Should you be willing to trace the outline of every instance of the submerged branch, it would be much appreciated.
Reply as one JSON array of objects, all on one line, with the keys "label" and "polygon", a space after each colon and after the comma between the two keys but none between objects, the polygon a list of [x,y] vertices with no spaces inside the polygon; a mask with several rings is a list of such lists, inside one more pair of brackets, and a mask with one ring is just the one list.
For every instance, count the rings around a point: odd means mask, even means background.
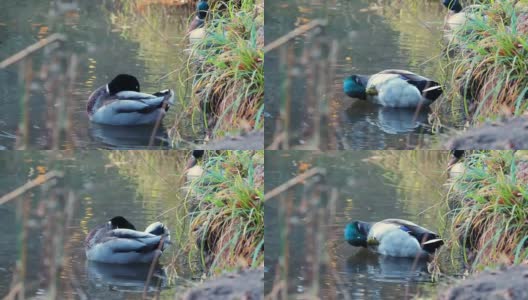
[{"label": "submerged branch", "polygon": [[318,19],[312,21],[293,30],[272,42],[267,45],[263,48],[264,54],[272,50],[281,46],[286,43],[292,39],[309,31],[315,28],[320,27],[326,26],[327,21]]},{"label": "submerged branch", "polygon": [[38,176],[34,179],[28,182],[14,190],[0,197],[0,205],[4,204],[11,200],[16,198],[28,191],[54,178],[59,178],[63,177],[63,172],[57,171],[51,171],[47,173]]},{"label": "submerged branch", "polygon": [[321,174],[321,175],[325,173],[325,170],[321,168],[313,168],[291,179],[279,186],[270,191],[264,195],[264,197],[265,201],[266,201],[282,193],[296,185],[301,183],[303,182],[307,179],[316,175]]},{"label": "submerged branch", "polygon": [[42,39],[35,43],[29,46],[15,54],[5,59],[4,61],[0,62],[0,69],[2,69],[21,60],[27,56],[52,43],[58,41],[66,41],[66,36],[62,34],[55,33]]}]

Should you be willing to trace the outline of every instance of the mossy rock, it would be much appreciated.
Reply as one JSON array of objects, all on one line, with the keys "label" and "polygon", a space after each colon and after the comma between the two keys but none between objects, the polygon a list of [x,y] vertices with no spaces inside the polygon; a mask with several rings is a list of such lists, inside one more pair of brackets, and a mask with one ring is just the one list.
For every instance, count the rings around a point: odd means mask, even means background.
[{"label": "mossy rock", "polygon": [[485,271],[461,282],[450,288],[445,293],[440,293],[438,300],[458,300],[481,299],[493,300],[520,299],[528,299],[528,290],[526,287],[528,284],[528,265],[520,265],[500,270]]}]

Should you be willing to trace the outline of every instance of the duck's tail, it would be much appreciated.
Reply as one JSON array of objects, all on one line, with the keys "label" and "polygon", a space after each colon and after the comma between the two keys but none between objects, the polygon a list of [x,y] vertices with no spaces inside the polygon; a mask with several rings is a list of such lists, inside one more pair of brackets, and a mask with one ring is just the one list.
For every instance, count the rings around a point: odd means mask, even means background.
[{"label": "duck's tail", "polygon": [[166,226],[162,223],[160,222],[156,222],[151,224],[145,229],[145,232],[156,235],[161,235],[170,234],[170,232]]},{"label": "duck's tail", "polygon": [[[173,90],[171,89],[167,89],[155,93],[152,95],[159,97],[164,97],[162,103],[167,103],[171,105],[174,105],[174,100],[175,94]],[[168,110],[168,104],[166,109]]]},{"label": "duck's tail", "polygon": [[435,250],[444,244],[443,240],[439,238],[435,238],[437,239],[432,239],[422,243],[422,249],[429,253],[434,253]]},{"label": "duck's tail", "polygon": [[156,222],[151,224],[145,229],[145,232],[155,235],[160,236],[164,236],[164,240],[163,250],[165,249],[165,245],[170,245],[171,243],[170,237],[170,233],[169,229],[162,223],[160,222]]},{"label": "duck's tail", "polygon": [[426,88],[423,90],[422,91],[422,96],[427,99],[428,99],[432,102],[439,98],[443,92],[442,86],[435,82],[431,82],[431,86]]}]

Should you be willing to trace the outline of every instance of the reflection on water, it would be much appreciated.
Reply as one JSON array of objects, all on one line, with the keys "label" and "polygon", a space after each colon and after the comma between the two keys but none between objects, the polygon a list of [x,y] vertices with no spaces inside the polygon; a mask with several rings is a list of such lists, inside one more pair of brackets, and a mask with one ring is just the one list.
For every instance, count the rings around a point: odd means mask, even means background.
[{"label": "reflection on water", "polygon": [[[60,142],[59,148],[80,148],[117,147],[121,145],[125,148],[148,145],[148,139],[133,130],[119,132],[124,138],[108,141],[106,135],[102,140],[100,131],[92,132],[86,112],[86,102],[92,91],[105,84],[117,74],[126,73],[135,75],[140,82],[141,90],[150,93],[169,88],[176,90],[176,103],[169,111],[163,122],[166,128],[171,127],[186,101],[186,87],[182,81],[189,76],[185,73],[186,55],[184,51],[186,44],[184,36],[192,8],[175,1],[105,1],[101,0],[87,1],[27,1],[3,0],[0,15],[0,61],[53,33],[64,33],[68,39],[60,46],[52,45],[31,55],[31,64],[26,64],[26,71],[22,67],[26,62],[14,64],[0,71],[0,147],[15,148],[15,136],[20,134],[21,122],[28,122],[28,149],[52,148],[46,142],[54,129],[64,127],[68,131],[67,138]],[[197,137],[192,128],[192,120],[183,119],[178,122],[178,131],[184,140],[194,142]],[[65,80],[63,74],[69,74],[72,61],[77,61],[72,82]],[[57,98],[64,99],[68,111],[62,112],[63,105],[55,103]],[[55,84],[66,90],[67,94],[60,93]],[[22,103],[27,95],[29,104]],[[57,79],[54,83],[50,83],[50,77]],[[155,146],[168,146],[158,142]],[[193,124],[199,129],[201,124]],[[31,86],[25,86],[30,80]]]},{"label": "reflection on water", "polygon": [[[145,283],[149,273],[150,265],[146,264],[134,265],[120,265],[99,263],[90,261],[86,263],[86,270],[88,279],[90,283],[96,289],[104,289],[122,292],[129,292],[142,293],[145,287]],[[166,287],[167,283],[167,277],[163,268],[159,265],[154,268],[152,278],[148,287],[148,292],[153,292],[158,291]]]},{"label": "reflection on water", "polygon": [[[355,149],[368,148],[385,149],[393,147],[407,148],[417,144],[421,141],[420,133],[426,131],[428,119],[428,108],[422,108],[421,110],[392,108],[372,105],[363,101],[358,101],[349,106],[346,111],[341,114],[341,119],[343,123],[342,135],[340,141],[342,144],[342,148]],[[410,135],[404,135],[408,133],[414,133]],[[354,144],[349,144],[352,140]],[[404,144],[402,141],[408,141]]]},{"label": "reflection on water", "polygon": [[[52,293],[50,286],[55,286],[58,298],[76,297],[84,293],[90,299],[140,298],[148,272],[148,266],[121,266],[87,263],[84,251],[84,240],[91,229],[117,215],[123,215],[141,229],[158,220],[166,224],[174,235],[182,238],[185,226],[180,223],[178,213],[185,195],[181,190],[184,180],[181,173],[189,153],[185,151],[95,151],[71,152],[63,151],[0,151],[0,196],[51,170],[64,171],[64,177],[57,181],[44,184],[5,204],[0,205],[0,227],[4,229],[4,238],[0,240],[0,297],[5,296],[12,287],[14,274],[19,274],[15,263],[23,261],[26,252],[26,271],[24,291],[27,297]],[[171,270],[177,272],[183,281],[176,284],[178,289],[187,287],[193,276],[183,258],[180,266],[176,254],[180,250],[176,241],[160,257],[161,266],[156,268],[148,289],[153,292],[161,290],[162,296],[173,297],[176,287],[173,281],[170,286],[163,267],[172,261]],[[24,243],[21,232],[25,223],[28,237]],[[63,266],[54,277],[52,265]]]},{"label": "reflection on water", "polygon": [[90,134],[93,140],[102,147],[109,149],[124,149],[143,148],[147,145],[151,145],[154,147],[169,147],[168,138],[165,128],[161,127],[154,131],[155,127],[150,125],[138,126],[129,126],[125,127],[119,126],[114,126],[90,123]]},{"label": "reflection on water", "polygon": [[[390,218],[406,219],[441,233],[444,227],[441,202],[445,191],[442,186],[446,178],[444,170],[448,155],[446,151],[353,151],[321,153],[306,151],[289,151],[284,153],[270,152],[266,154],[266,190],[270,190],[299,173],[300,166],[323,167],[327,169],[326,186],[339,189],[334,218],[325,221],[328,232],[307,232],[309,225],[302,207],[305,192],[300,187],[268,201],[265,208],[266,237],[266,274],[265,289],[268,294],[277,277],[279,261],[284,258],[284,249],[290,249],[288,283],[288,291],[293,294],[310,291],[310,284],[305,278],[312,266],[307,263],[309,237],[315,234],[323,234],[324,248],[329,257],[326,261],[326,267],[320,278],[323,299],[346,293],[354,299],[399,299],[418,294],[424,296],[435,295],[436,284],[431,283],[426,260],[384,257],[372,253],[361,248],[352,247],[343,240],[343,227],[352,220],[372,222]],[[289,220],[284,220],[288,207],[293,210]],[[325,207],[327,198],[317,199],[320,206]],[[284,237],[285,226],[289,226],[289,235]]]},{"label": "reflection on water", "polygon": [[[339,48],[336,66],[336,75],[331,82],[336,95],[330,106],[332,122],[338,128],[337,139],[341,145],[334,145],[329,148],[374,149],[396,149],[407,148],[409,142],[414,146],[422,141],[422,136],[429,136],[429,130],[422,128],[413,130],[408,126],[409,130],[391,130],[391,134],[386,134],[378,128],[360,128],[372,137],[367,140],[361,136],[356,135],[358,129],[350,124],[352,120],[363,120],[377,108],[373,105],[356,105],[358,100],[347,97],[342,91],[342,81],[344,77],[353,74],[373,74],[386,69],[406,69],[439,81],[441,76],[438,60],[442,50],[442,29],[445,10],[440,1],[432,0],[419,1],[409,0],[359,0],[355,1],[339,0],[331,1],[305,0],[285,1],[271,0],[266,2],[267,9],[274,12],[267,15],[266,30],[266,41],[272,41],[299,26],[317,18],[327,18],[329,22],[324,32],[327,37],[338,42]],[[280,51],[273,51],[266,54],[265,66],[267,109],[266,138],[268,145],[271,141],[271,135],[274,131],[282,94],[286,73],[280,59]],[[309,116],[302,115],[307,83],[303,80],[293,80],[291,93],[293,113],[298,115],[291,119],[289,124],[300,124]],[[295,53],[300,53],[302,49],[312,46],[304,44],[304,37],[298,37],[292,43]],[[302,74],[305,66],[299,61],[292,72]],[[410,122],[408,117],[400,116],[402,122]],[[365,127],[379,127],[365,123]]]}]

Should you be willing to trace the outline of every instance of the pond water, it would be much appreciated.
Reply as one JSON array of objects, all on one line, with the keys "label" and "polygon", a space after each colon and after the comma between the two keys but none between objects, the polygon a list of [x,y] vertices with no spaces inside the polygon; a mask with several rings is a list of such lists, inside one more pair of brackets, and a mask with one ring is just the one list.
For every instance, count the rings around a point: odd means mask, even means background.
[{"label": "pond water", "polygon": [[[179,170],[183,169],[189,153],[185,151],[102,151],[92,150],[73,154],[62,151],[57,152],[5,151],[0,152],[0,196],[51,170],[64,171],[64,177],[51,186],[44,184],[5,204],[0,205],[0,225],[4,230],[4,238],[0,240],[0,294],[3,298],[11,289],[17,261],[24,261],[22,253],[26,251],[26,271],[24,291],[27,298],[52,292],[49,286],[54,286],[59,299],[82,298],[83,294],[89,299],[140,299],[149,269],[143,266],[111,266],[86,262],[83,243],[90,229],[117,215],[123,215],[141,231],[154,221],[160,220],[169,227],[174,244],[165,251],[161,258],[161,264],[165,266],[172,265],[168,270],[157,268],[149,289],[151,293],[160,292],[163,298],[173,298],[175,293],[182,292],[193,278],[186,255],[179,264],[178,240],[183,237],[184,228],[176,219],[185,195],[181,188],[184,181]],[[53,283],[51,273],[54,259],[64,262],[63,268],[58,270],[57,281]],[[22,224],[29,226],[25,240],[21,233]],[[71,209],[65,204],[70,192],[73,198]],[[23,203],[29,204],[26,222],[22,222],[25,210]],[[168,275],[179,274],[174,281],[168,281]]]},{"label": "pond water", "polygon": [[[325,299],[412,299],[414,295],[435,296],[438,285],[432,282],[427,269],[427,260],[383,257],[360,248],[353,247],[344,241],[343,232],[345,225],[353,220],[372,222],[390,218],[398,218],[408,220],[440,233],[445,229],[445,209],[442,205],[446,191],[443,185],[446,179],[445,169],[448,153],[444,151],[353,151],[324,153],[305,151],[289,151],[281,153],[268,151],[265,158],[266,166],[266,191],[270,190],[295,176],[308,167],[321,167],[326,169],[325,187],[337,188],[338,195],[335,207],[331,206],[326,198],[316,199],[317,207],[321,207],[328,213],[336,211],[324,218],[321,232],[314,232],[308,218],[310,209],[308,197],[299,186],[266,202],[265,213],[266,233],[266,257],[265,292],[269,293],[277,279],[287,277],[289,295],[299,295],[312,291],[312,285],[308,279],[310,271],[314,268],[314,254],[308,250],[316,246],[308,242],[314,236],[322,236],[322,251],[326,254],[315,255],[322,265],[319,277],[320,296]],[[287,276],[278,271],[278,267],[284,259],[285,250],[290,248],[287,267],[289,271]],[[292,208],[290,218],[285,217],[287,208]],[[285,231],[286,225],[290,228],[287,237]]]},{"label": "pond water", "polygon": [[[31,65],[27,60],[13,64],[0,72],[0,149],[10,149],[23,146],[28,149],[50,149],[53,145],[53,133],[55,128],[66,128],[55,148],[70,149],[117,148],[121,149],[144,148],[149,145],[153,130],[152,126],[127,129],[90,124],[86,111],[86,103],[91,92],[110,81],[116,74],[125,73],[135,75],[140,82],[141,91],[151,93],[169,88],[176,91],[175,105],[171,107],[152,143],[154,147],[167,147],[166,128],[172,127],[184,103],[188,102],[186,62],[187,39],[184,37],[193,8],[176,1],[70,1],[4,0],[0,13],[0,62],[30,45],[54,33],[63,33],[68,40],[60,46],[53,44],[30,55]],[[191,120],[179,120],[177,129],[183,140],[193,142],[201,138],[199,126],[193,128]],[[56,104],[63,90],[67,93],[63,105]],[[22,123],[26,121],[28,134],[22,138]],[[27,104],[23,103],[24,95],[28,97]],[[73,76],[68,75],[70,67],[73,71]]]},{"label": "pond water", "polygon": [[[308,0],[279,1],[271,0],[266,2],[267,8],[266,21],[266,41],[270,42],[298,27],[316,19],[328,19],[328,24],[323,33],[328,39],[337,42],[338,48],[335,66],[329,66],[335,70],[335,77],[329,79],[334,96],[328,105],[330,110],[330,123],[339,129],[334,144],[329,146],[330,149],[408,149],[424,143],[424,139],[431,139],[427,118],[429,110],[425,109],[418,112],[398,109],[388,109],[347,97],[342,90],[343,77],[353,74],[372,74],[387,69],[406,69],[441,82],[442,76],[439,61],[442,51],[442,33],[443,21],[446,11],[439,0],[418,1],[414,0],[359,0],[355,1],[339,0],[330,1]],[[285,78],[284,61],[280,60],[281,51],[274,50],[266,54],[265,64],[267,111],[266,144],[271,144],[284,91]],[[294,65],[298,80],[293,79],[291,85],[292,115],[290,122],[292,139],[306,128],[304,110],[307,93],[314,93],[307,90],[308,83],[301,78],[306,69],[304,64],[297,61]],[[289,43],[295,54],[313,45],[305,43],[304,36],[299,36]],[[292,144],[303,143],[298,140],[292,140]]]}]

